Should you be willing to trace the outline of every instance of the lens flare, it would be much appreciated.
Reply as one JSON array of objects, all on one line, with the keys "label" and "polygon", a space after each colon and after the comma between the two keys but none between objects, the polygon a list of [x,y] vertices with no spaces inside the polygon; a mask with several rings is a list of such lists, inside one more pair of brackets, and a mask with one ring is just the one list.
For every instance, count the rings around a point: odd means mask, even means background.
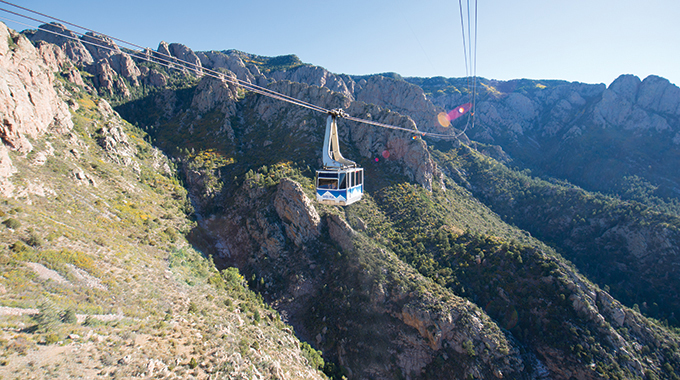
[{"label": "lens flare", "polygon": [[382,153],[382,157],[386,159],[388,159],[390,156],[390,152],[388,150],[384,150]]},{"label": "lens flare", "polygon": [[444,112],[442,112],[438,114],[438,120],[439,124],[443,127],[449,127],[450,125],[450,120],[448,119],[448,115]]},{"label": "lens flare", "polygon": [[463,115],[469,111],[472,105],[471,103],[466,103],[447,113],[442,112],[438,114],[438,120],[439,124],[443,127],[449,127],[452,121],[456,120],[459,117]]},{"label": "lens flare", "polygon": [[517,311],[514,307],[510,306],[510,307],[506,312],[504,318],[505,328],[509,330],[513,329],[517,325],[519,320],[519,316]]}]

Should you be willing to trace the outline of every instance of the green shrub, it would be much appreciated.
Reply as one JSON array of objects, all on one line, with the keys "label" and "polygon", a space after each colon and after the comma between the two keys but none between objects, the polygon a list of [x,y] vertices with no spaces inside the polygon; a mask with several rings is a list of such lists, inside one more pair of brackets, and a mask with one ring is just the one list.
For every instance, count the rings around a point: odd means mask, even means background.
[{"label": "green shrub", "polygon": [[73,324],[77,323],[77,318],[75,309],[71,308],[67,308],[62,314],[61,318],[62,322],[66,323]]},{"label": "green shrub", "polygon": [[246,356],[248,354],[250,347],[250,345],[246,339],[241,339],[239,342],[239,350],[242,356]]},{"label": "green shrub", "polygon": [[189,364],[188,364],[191,369],[195,369],[198,365],[198,364],[197,360],[193,357],[192,357],[189,362]]},{"label": "green shrub", "polygon": [[22,241],[18,241],[13,244],[12,244],[10,248],[14,253],[19,254],[27,253],[29,251],[29,247]]},{"label": "green shrub", "polygon": [[50,301],[45,301],[39,305],[39,313],[33,317],[37,324],[37,331],[45,333],[50,331],[54,329],[61,321],[61,314],[58,308],[55,304]]},{"label": "green shrub", "polygon": [[221,273],[225,283],[232,288],[240,287],[244,286],[245,282],[244,277],[240,273],[238,269],[234,267],[229,267],[231,268],[224,269]]},{"label": "green shrub", "polygon": [[308,361],[311,366],[320,370],[323,369],[325,364],[323,359],[321,353],[312,347],[306,342],[302,342],[301,346],[302,354]]},{"label": "green shrub", "polygon": [[196,313],[198,310],[198,308],[196,304],[192,301],[191,301],[188,308],[188,312],[191,313]]},{"label": "green shrub", "polygon": [[43,240],[32,227],[28,229],[29,236],[26,240],[27,244],[33,247],[39,247],[43,245]]},{"label": "green shrub", "polygon": [[21,223],[16,219],[10,217],[4,221],[2,223],[8,228],[15,230],[21,227]]},{"label": "green shrub", "polygon": [[100,326],[104,324],[104,322],[98,319],[88,315],[83,323],[84,326],[93,327],[95,327]]},{"label": "green shrub", "polygon": [[164,230],[164,232],[168,237],[168,238],[171,242],[175,242],[179,237],[177,230],[172,227],[168,227],[168,228]]},{"label": "green shrub", "polygon": [[48,345],[54,344],[58,342],[60,339],[58,335],[54,333],[49,333],[51,334],[47,334],[45,338],[45,344]]},{"label": "green shrub", "polygon": [[472,343],[473,342],[469,340],[463,343],[463,347],[467,354],[472,357],[473,356],[475,356],[476,352],[475,354],[474,344]]}]

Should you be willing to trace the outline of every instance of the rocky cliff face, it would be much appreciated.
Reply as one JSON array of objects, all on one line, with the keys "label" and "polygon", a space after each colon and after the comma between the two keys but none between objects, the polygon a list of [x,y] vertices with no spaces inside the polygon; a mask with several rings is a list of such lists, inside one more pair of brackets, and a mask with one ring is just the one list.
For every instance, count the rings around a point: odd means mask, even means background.
[{"label": "rocky cliff face", "polygon": [[0,174],[2,193],[6,196],[11,196],[13,187],[9,179],[14,170],[7,149],[26,154],[34,148],[29,139],[34,139],[48,132],[61,133],[69,131],[73,126],[68,106],[55,89],[56,85],[54,76],[47,63],[42,60],[40,54],[27,38],[7,28],[4,24],[0,24],[0,113],[2,120],[0,127],[0,137],[3,143],[0,147]]},{"label": "rocky cliff face", "polygon": [[[201,60],[191,49],[184,45],[176,43],[169,44],[162,40],[157,50],[163,57],[171,57],[175,58],[179,61],[181,61],[177,68],[185,72],[191,72],[200,76],[203,72]],[[186,69],[183,67],[185,66],[189,67]],[[172,58],[169,62],[173,62]]]}]

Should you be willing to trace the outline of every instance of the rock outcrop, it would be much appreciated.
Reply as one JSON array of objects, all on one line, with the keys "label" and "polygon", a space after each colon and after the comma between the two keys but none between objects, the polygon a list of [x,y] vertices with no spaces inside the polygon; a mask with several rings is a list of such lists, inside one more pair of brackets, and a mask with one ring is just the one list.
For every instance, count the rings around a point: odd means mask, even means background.
[{"label": "rock outcrop", "polygon": [[0,77],[0,113],[3,119],[0,128],[0,137],[9,148],[24,153],[31,151],[32,146],[27,137],[35,138],[49,130],[59,132],[70,130],[73,126],[67,104],[60,98],[54,88],[54,77],[30,41],[23,36],[9,30],[5,25],[0,24],[0,62],[2,73]]},{"label": "rock outcrop", "polygon": [[311,201],[304,192],[299,184],[287,179],[282,179],[277,188],[277,192],[274,202],[274,206],[278,215],[284,223],[284,228],[289,239],[298,247],[302,247],[305,242],[320,236],[320,229],[321,219]]},{"label": "rock outcrop", "polygon": [[[8,181],[14,170],[8,150],[12,150],[25,154],[34,149],[29,139],[34,139],[48,132],[63,133],[72,129],[73,125],[68,105],[60,97],[55,89],[55,79],[47,63],[43,60],[43,56],[26,37],[8,29],[4,24],[0,23],[0,115],[2,119],[0,125],[0,136],[2,143],[0,150],[0,185],[3,195],[10,196],[14,187]],[[56,52],[55,57],[60,55]]]},{"label": "rock outcrop", "polygon": [[272,72],[269,76],[269,78],[279,81],[280,80],[286,80],[315,86],[328,88],[329,90],[340,93],[351,99],[354,99],[353,93],[350,90],[342,77],[334,74],[321,67],[309,65],[305,65],[289,70]]},{"label": "rock outcrop", "polygon": [[[124,51],[109,37],[100,35],[90,32],[80,36],[58,23],[44,24],[36,31],[29,34],[31,40],[40,48],[41,52],[52,71],[67,70],[66,77],[75,84],[82,85],[82,77],[74,72],[74,67],[78,67],[92,74],[94,85],[97,90],[107,94],[129,98],[132,92],[129,86],[136,87],[143,83],[158,87],[166,86],[168,78],[157,70],[139,66],[135,60],[156,60],[165,65],[199,76],[203,74],[201,61],[197,54],[183,44],[161,42],[157,52],[148,50],[133,57]],[[42,47],[45,45],[52,45],[55,47]],[[182,67],[188,65],[188,69]],[[182,60],[182,64],[177,63]]]},{"label": "rock outcrop", "polygon": [[196,53],[200,60],[203,67],[214,71],[218,71],[225,69],[235,74],[238,79],[260,86],[265,86],[272,81],[267,79],[254,64],[246,65],[241,58],[236,52],[225,52],[209,51],[207,52],[200,52]]},{"label": "rock outcrop", "polygon": [[223,75],[220,79],[209,77],[202,79],[198,86],[192,99],[191,107],[201,114],[203,114],[218,107],[227,117],[235,115],[235,102],[238,97],[240,88],[232,83],[236,82],[234,73],[228,73]]},{"label": "rock outcrop", "polygon": [[36,32],[30,36],[31,40],[35,43],[42,41],[59,46],[73,63],[78,66],[88,66],[95,62],[89,51],[79,39],[78,35],[71,31],[61,24],[58,23],[42,24]]},{"label": "rock outcrop", "polygon": [[156,57],[162,62],[176,63],[172,67],[180,70],[186,73],[192,73],[199,76],[203,74],[202,64],[200,59],[191,49],[184,45],[177,43],[173,43],[169,44],[165,41],[161,41],[157,50],[160,54]]},{"label": "rock outcrop", "polygon": [[100,113],[106,117],[105,122],[99,128],[97,132],[99,134],[98,143],[104,150],[110,160],[124,166],[132,166],[139,173],[139,168],[137,162],[133,159],[137,153],[137,148],[130,143],[127,135],[124,131],[120,122],[120,118],[115,115],[113,110],[106,100],[100,99],[98,106]]},{"label": "rock outcrop", "polygon": [[[398,162],[404,175],[411,181],[417,182],[427,189],[432,190],[433,186],[443,187],[441,175],[436,164],[432,159],[427,149],[427,143],[418,137],[418,135],[398,130],[386,129],[358,123],[351,123],[351,138],[358,148],[362,156],[390,162]],[[416,130],[416,126],[412,119],[391,111],[382,109],[374,105],[369,105],[356,101],[347,110],[352,114],[362,118],[386,124],[408,129]]]},{"label": "rock outcrop", "polygon": [[439,127],[437,123],[437,116],[439,109],[428,99],[421,88],[405,81],[386,77],[380,75],[376,75],[357,81],[355,88],[354,93],[357,100],[376,105],[410,117],[415,123],[420,130],[431,132],[444,132]]}]

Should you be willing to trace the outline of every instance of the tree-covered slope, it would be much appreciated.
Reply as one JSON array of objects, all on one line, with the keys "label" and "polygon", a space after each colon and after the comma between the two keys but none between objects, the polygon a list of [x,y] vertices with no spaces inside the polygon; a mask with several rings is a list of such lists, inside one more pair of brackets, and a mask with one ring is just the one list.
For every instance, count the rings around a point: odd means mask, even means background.
[{"label": "tree-covered slope", "polygon": [[506,220],[530,232],[538,238],[550,243],[592,280],[609,289],[612,294],[630,307],[634,306],[649,315],[676,325],[680,305],[677,294],[679,274],[676,266],[680,258],[677,251],[680,220],[676,215],[663,213],[643,204],[588,192],[565,183],[550,183],[510,169],[492,159],[465,148],[461,148],[442,154],[442,158],[450,170],[465,174],[459,178],[473,193]]}]

